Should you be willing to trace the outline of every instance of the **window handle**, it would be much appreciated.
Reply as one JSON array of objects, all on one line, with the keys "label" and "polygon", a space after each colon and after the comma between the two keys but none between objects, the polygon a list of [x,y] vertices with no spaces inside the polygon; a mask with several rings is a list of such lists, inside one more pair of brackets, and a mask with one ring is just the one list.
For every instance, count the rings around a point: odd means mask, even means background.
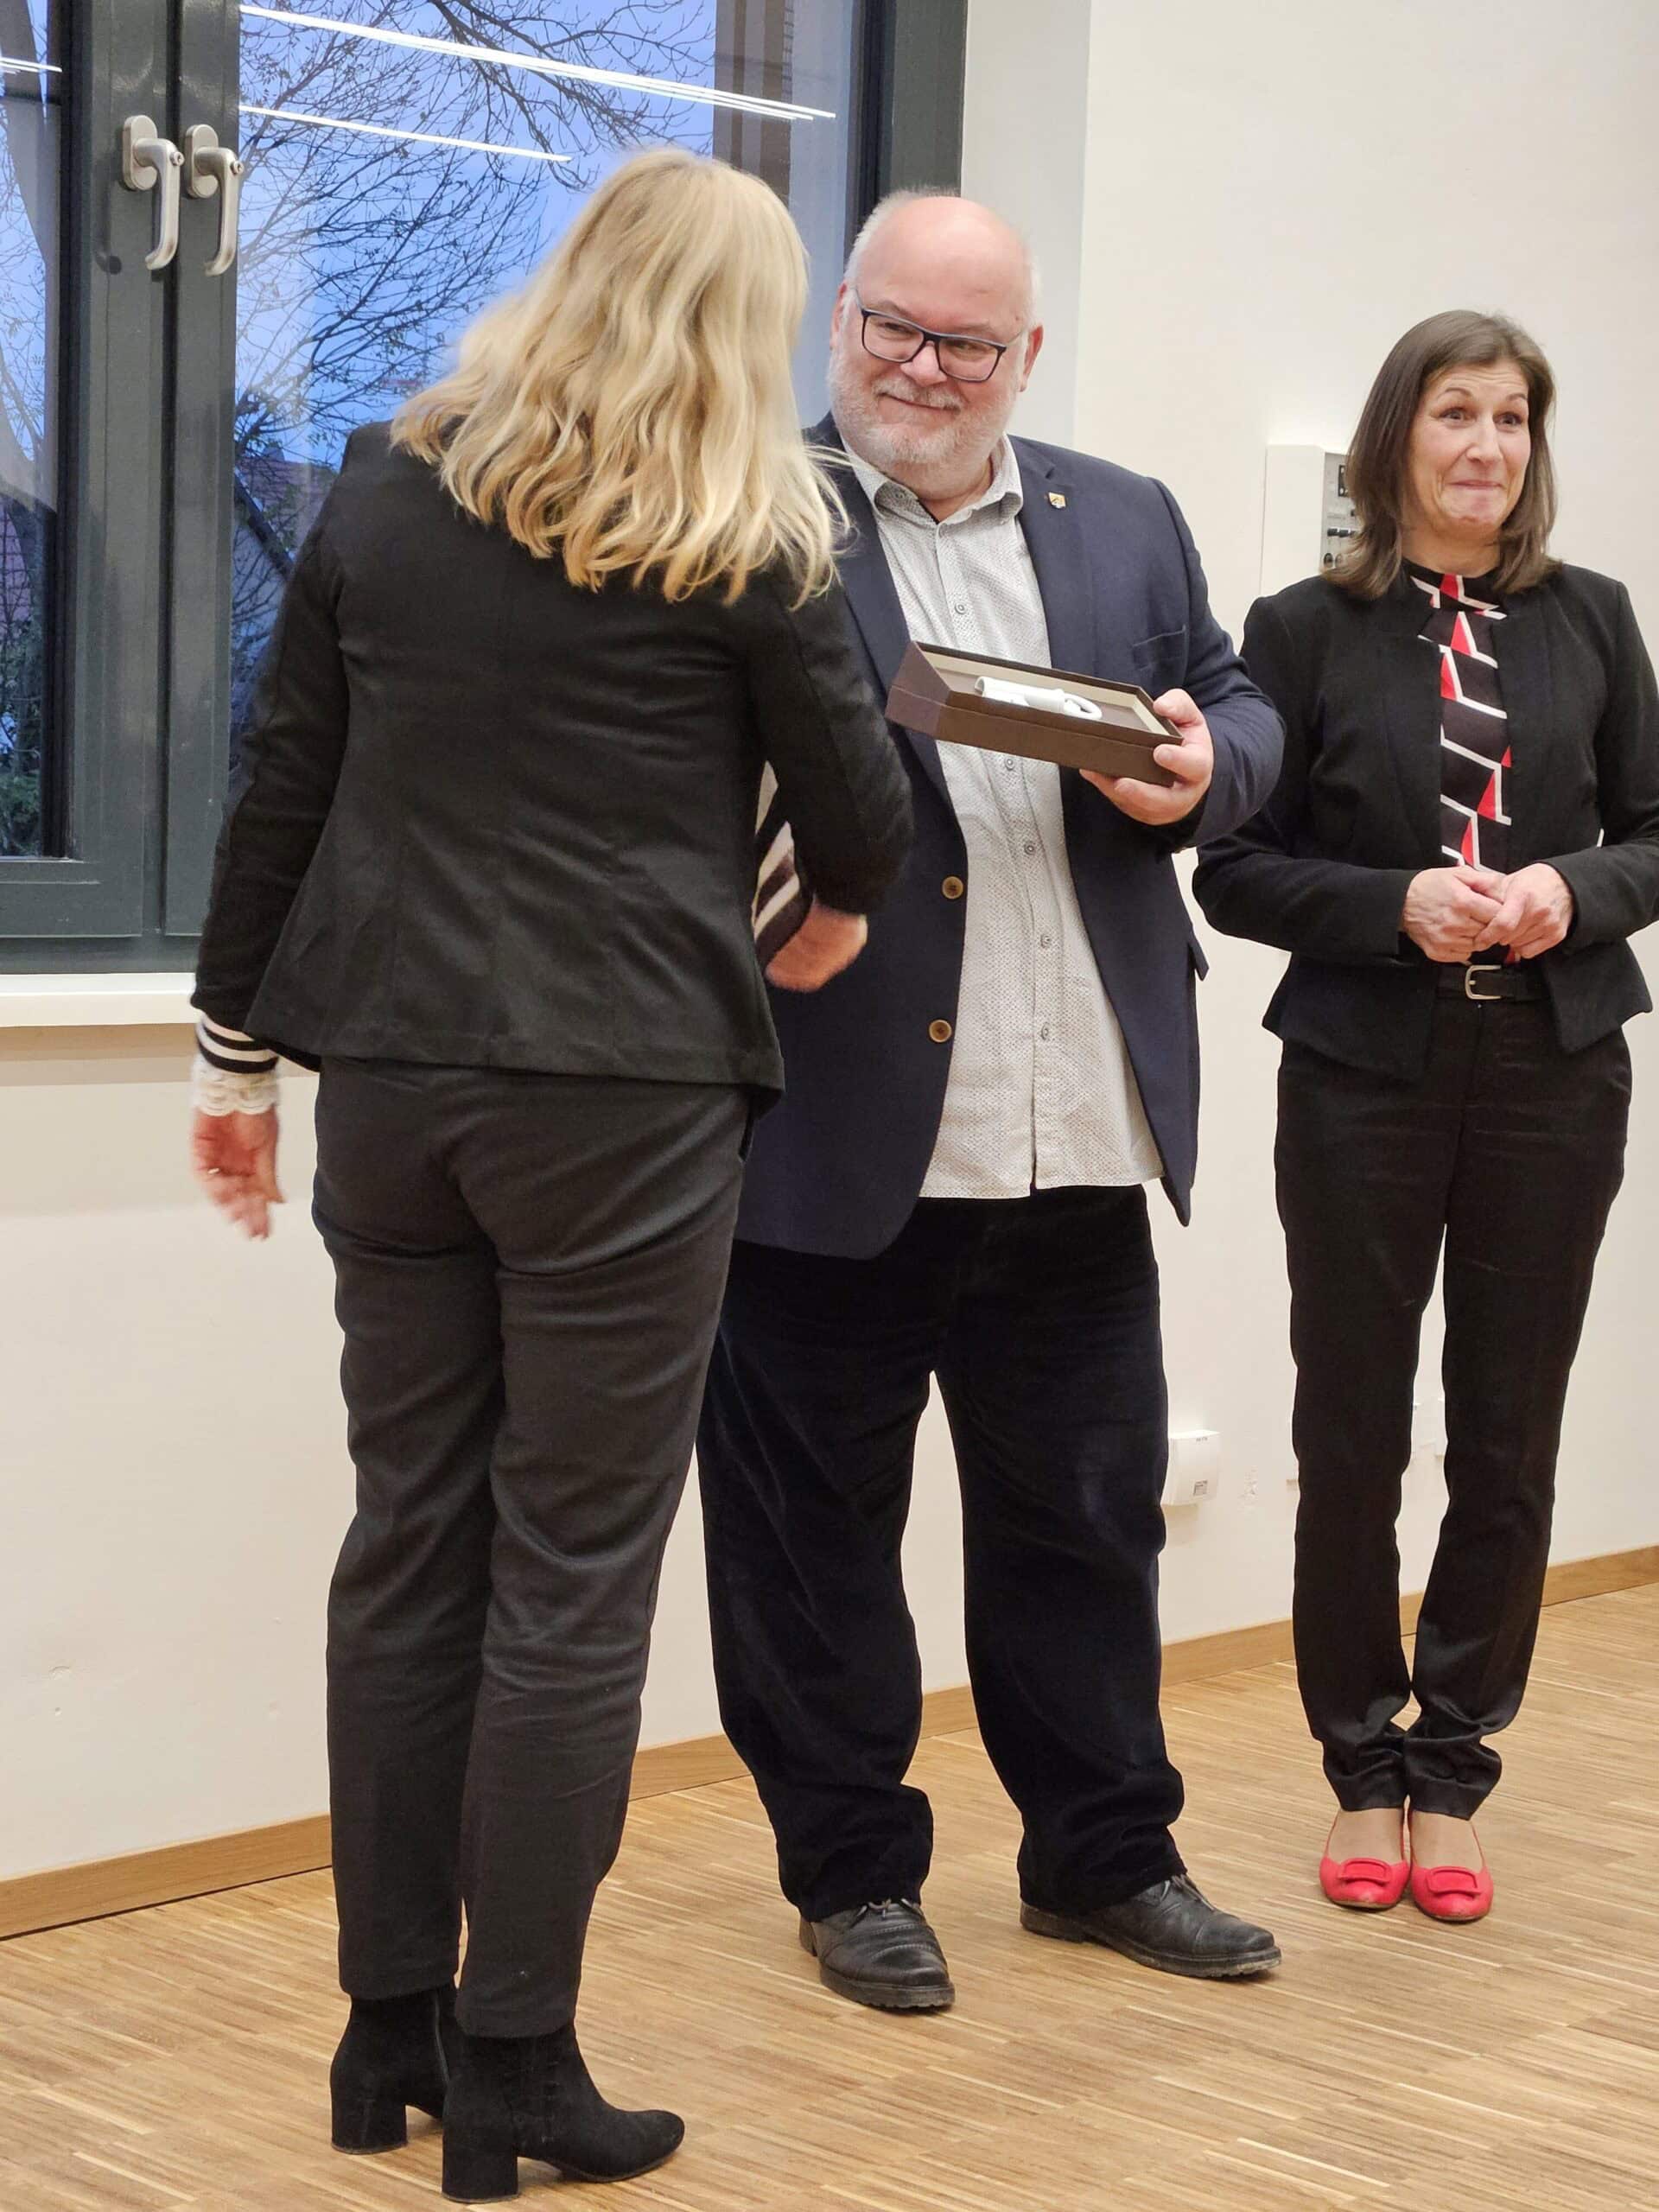
[{"label": "window handle", "polygon": [[180,194],[184,156],[170,140],[158,135],[153,120],[148,115],[136,114],[126,118],[121,132],[122,183],[129,189],[142,192],[153,191],[160,182],[153,250],[145,257],[145,269],[155,273],[174,260],[179,243]]},{"label": "window handle", "polygon": [[219,144],[215,129],[206,124],[192,126],[185,135],[186,189],[196,199],[210,199],[223,190],[218,249],[205,266],[207,276],[221,276],[230,270],[238,252],[240,188],[246,166],[234,149]]}]

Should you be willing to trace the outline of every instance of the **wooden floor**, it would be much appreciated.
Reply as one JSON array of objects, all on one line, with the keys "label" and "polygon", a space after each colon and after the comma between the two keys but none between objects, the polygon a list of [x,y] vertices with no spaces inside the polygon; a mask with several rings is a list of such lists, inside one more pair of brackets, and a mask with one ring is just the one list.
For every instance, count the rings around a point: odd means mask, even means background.
[{"label": "wooden floor", "polygon": [[[895,2018],[847,2005],[822,1991],[774,1889],[768,1834],[748,1784],[728,1783],[637,1804],[622,1858],[597,1911],[584,1997],[583,2039],[601,2087],[624,2101],[670,2102],[688,2115],[688,2146],[660,2173],[615,2190],[556,2183],[545,2168],[524,2167],[528,2203],[716,2212],[1286,2212],[1324,2206],[1436,2212],[1653,2212],[1659,2205],[1659,1586],[1554,1607],[1546,1616],[1527,1712],[1504,1743],[1511,1774],[1481,1823],[1500,1888],[1493,1917],[1471,1930],[1437,1928],[1408,1905],[1379,1918],[1338,1913],[1319,1898],[1312,1875],[1327,1811],[1287,1667],[1266,1667],[1172,1691],[1166,1709],[1192,1801],[1180,1840],[1213,1897],[1271,1923],[1287,1960],[1268,1983],[1190,1985],[1019,1930],[1012,1874],[1015,1827],[974,1736],[933,1738],[918,1762],[938,1816],[938,1868],[927,1897],[959,1985],[952,2014]],[[0,1944],[0,2209],[16,2212],[410,2212],[437,2202],[438,2134],[425,2122],[400,2153],[348,2161],[327,2148],[326,2069],[342,2012],[332,1989],[333,1918],[327,1875],[308,1875]]]}]

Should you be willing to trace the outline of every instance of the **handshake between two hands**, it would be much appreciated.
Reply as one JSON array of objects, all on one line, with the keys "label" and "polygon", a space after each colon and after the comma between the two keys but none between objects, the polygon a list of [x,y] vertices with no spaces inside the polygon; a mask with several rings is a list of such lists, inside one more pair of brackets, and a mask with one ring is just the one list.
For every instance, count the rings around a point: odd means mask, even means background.
[{"label": "handshake between two hands", "polygon": [[1575,910],[1573,892],[1559,871],[1547,863],[1536,863],[1508,875],[1464,864],[1431,868],[1416,875],[1409,885],[1402,911],[1401,927],[1433,962],[1463,963],[1500,944],[1510,948],[1518,959],[1531,959],[1562,943],[1572,925]]},{"label": "handshake between two hands", "polygon": [[[1176,690],[1163,694],[1153,703],[1156,711],[1176,727],[1178,741],[1156,747],[1152,757],[1177,779],[1173,785],[1162,786],[1134,779],[1081,772],[1121,812],[1151,827],[1169,827],[1193,811],[1206,794],[1214,773],[1213,742],[1202,711],[1186,691]],[[814,900],[801,927],[783,946],[766,968],[766,979],[778,988],[805,992],[817,989],[853,963],[867,942],[868,928],[863,918],[837,912]]]}]

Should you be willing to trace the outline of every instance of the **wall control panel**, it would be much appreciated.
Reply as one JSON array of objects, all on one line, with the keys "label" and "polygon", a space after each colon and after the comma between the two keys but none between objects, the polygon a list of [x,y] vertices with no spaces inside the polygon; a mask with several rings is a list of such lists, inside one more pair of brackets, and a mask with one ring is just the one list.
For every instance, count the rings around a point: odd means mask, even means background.
[{"label": "wall control panel", "polygon": [[1351,544],[1358,525],[1346,480],[1347,454],[1313,446],[1276,445],[1267,448],[1260,590],[1268,594],[1335,565]]}]

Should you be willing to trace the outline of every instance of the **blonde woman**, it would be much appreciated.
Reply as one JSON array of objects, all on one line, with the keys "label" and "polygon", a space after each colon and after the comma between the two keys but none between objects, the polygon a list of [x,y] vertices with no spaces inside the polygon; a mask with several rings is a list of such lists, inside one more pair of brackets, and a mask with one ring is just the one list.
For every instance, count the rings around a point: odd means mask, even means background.
[{"label": "blonde woman", "polygon": [[[653,152],[614,174],[522,291],[478,322],[452,375],[409,403],[393,425],[359,430],[292,578],[238,768],[200,955],[196,1162],[211,1193],[250,1235],[264,1236],[276,1195],[273,1053],[321,1065],[315,1216],[335,1266],[357,1508],[330,1592],[328,1727],[341,1978],[353,2012],[332,2073],[335,2144],[368,2152],[404,2141],[408,2105],[446,2115],[445,2193],[511,2196],[521,2155],[595,2181],[644,2171],[678,2145],[678,2118],[610,2107],[587,2077],[572,2027],[588,1912],[620,1840],[660,1554],[685,1476],[753,1116],[781,1088],[781,1065],[752,935],[757,789],[770,762],[820,907],[773,975],[810,988],[849,959],[909,841],[907,782],[848,640],[833,577],[831,501],[797,434],[788,362],[804,294],[804,252],[785,208],[759,181],[677,152]],[[469,1942],[457,2004],[452,1986],[463,1902]]]}]

